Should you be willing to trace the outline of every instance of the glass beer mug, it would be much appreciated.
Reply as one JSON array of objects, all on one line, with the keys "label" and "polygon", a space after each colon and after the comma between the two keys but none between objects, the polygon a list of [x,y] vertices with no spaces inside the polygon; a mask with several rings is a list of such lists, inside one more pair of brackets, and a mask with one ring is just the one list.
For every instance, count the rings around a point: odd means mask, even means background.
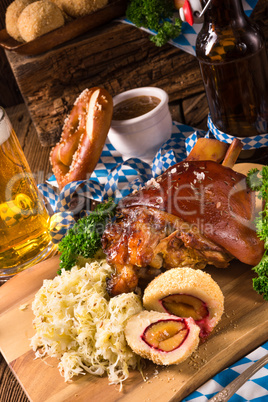
[{"label": "glass beer mug", "polygon": [[54,247],[49,232],[49,224],[50,218],[39,194],[31,172],[18,140],[4,109],[0,107],[0,281],[4,281],[19,272],[50,256],[54,251]]}]

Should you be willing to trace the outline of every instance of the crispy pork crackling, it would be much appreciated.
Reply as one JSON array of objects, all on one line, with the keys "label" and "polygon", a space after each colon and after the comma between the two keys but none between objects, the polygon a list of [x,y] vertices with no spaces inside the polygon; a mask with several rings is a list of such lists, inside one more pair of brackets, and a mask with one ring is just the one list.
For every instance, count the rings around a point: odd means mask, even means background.
[{"label": "crispy pork crackling", "polygon": [[120,200],[118,207],[118,217],[116,221],[107,226],[102,239],[102,245],[108,261],[116,269],[116,273],[108,282],[108,290],[111,295],[134,290],[140,279],[147,275],[151,277],[158,275],[161,271],[176,267],[186,267],[201,269],[210,264],[220,268],[226,268],[231,260],[235,258],[246,264],[255,265],[259,262],[263,254],[263,242],[258,238],[254,224],[255,212],[255,195],[247,185],[245,176],[215,162],[211,161],[185,161],[172,166],[163,174],[156,179],[149,180],[142,189],[131,194]]},{"label": "crispy pork crackling", "polygon": [[119,204],[119,209],[141,206],[150,207],[170,213],[182,219],[190,224],[203,224],[201,229],[206,237],[222,247],[239,260],[250,265],[256,265],[260,260],[263,254],[263,245],[257,236],[254,224],[255,212],[255,196],[246,183],[246,176],[212,161],[193,161],[191,162],[182,162],[168,169],[157,181],[157,186],[153,183],[149,185],[138,194],[133,194],[123,198]]}]

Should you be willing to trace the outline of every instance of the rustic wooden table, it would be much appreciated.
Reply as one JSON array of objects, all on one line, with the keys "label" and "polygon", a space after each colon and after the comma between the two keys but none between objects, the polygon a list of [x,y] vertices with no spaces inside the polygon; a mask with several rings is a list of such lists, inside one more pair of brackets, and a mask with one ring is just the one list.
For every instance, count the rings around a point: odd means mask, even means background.
[{"label": "rustic wooden table", "polygon": [[[189,55],[184,55],[182,51],[178,60],[178,65],[174,65],[174,59],[171,64],[168,60],[174,57],[174,49],[167,44],[163,52],[152,49],[150,44],[150,59],[152,71],[151,72],[157,75],[157,70],[162,70],[161,74],[162,78],[166,63],[169,68],[173,67],[172,84],[169,88],[167,75],[162,82],[155,79],[161,87],[168,90],[170,94],[170,108],[173,119],[201,129],[206,129],[206,118],[208,110],[206,99],[201,82],[201,77],[197,67],[197,63],[194,57]],[[29,113],[29,101],[27,107],[25,103],[9,108],[7,112],[13,125],[31,168],[33,172],[37,174],[37,182],[43,182],[51,173],[51,168],[49,162],[50,147],[43,147],[40,142],[40,133],[38,134],[36,127]],[[5,362],[4,358],[0,353],[0,402],[25,402],[29,400],[10,369]],[[261,25],[267,39],[268,37],[268,5],[267,0],[260,0],[253,14],[253,18]],[[132,28],[126,28],[133,36],[133,41],[139,43],[140,49],[140,55],[143,60],[146,56],[141,47],[147,40],[145,33],[135,33]],[[180,86],[182,89],[182,95],[179,100],[172,95],[173,90],[177,90]],[[125,68],[123,72],[124,79],[122,83],[122,90],[124,90],[126,84],[125,80],[129,70]],[[184,82],[180,79],[181,64],[183,62],[185,70],[183,72]],[[13,54],[8,57],[13,63],[17,63],[16,55]],[[116,85],[116,91],[119,92],[120,81],[116,80],[113,84]],[[137,66],[139,62],[137,54],[132,58]],[[113,29],[118,32],[122,30],[121,26],[115,25]],[[23,66],[16,65],[19,72],[21,73]],[[143,73],[148,77],[149,71],[148,69]],[[60,116],[60,120],[64,121],[64,114]],[[131,56],[129,55],[128,63],[130,63]],[[45,55],[44,58],[42,62],[47,59]],[[81,87],[81,83],[76,87]],[[138,83],[143,85],[143,81]],[[145,82],[146,86],[150,82]]]}]

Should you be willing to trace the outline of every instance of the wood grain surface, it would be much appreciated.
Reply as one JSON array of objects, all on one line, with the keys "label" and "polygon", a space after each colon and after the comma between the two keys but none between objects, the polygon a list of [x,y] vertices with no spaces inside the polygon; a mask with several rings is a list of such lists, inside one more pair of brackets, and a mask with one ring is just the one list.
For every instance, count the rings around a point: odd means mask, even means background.
[{"label": "wood grain surface", "polygon": [[37,38],[28,42],[19,42],[9,35],[6,29],[0,30],[0,46],[5,49],[16,52],[16,53],[29,56],[36,55],[49,51],[59,45],[77,37],[116,18],[123,16],[125,13],[127,4],[127,0],[109,0],[106,6],[88,15],[78,18],[72,19],[64,24],[63,26]]},{"label": "wood grain surface", "polygon": [[[139,85],[144,80],[151,85],[164,86],[168,93],[171,93],[171,102],[175,103],[182,111],[184,100],[188,103],[195,102],[199,95],[205,93],[200,77],[195,58],[189,55],[184,58],[184,52],[173,49],[170,54],[171,46],[167,45],[157,50],[148,39],[148,34],[132,27],[125,30],[124,40],[120,43],[121,37],[111,31],[98,30],[88,38],[84,36],[62,48],[57,52],[46,56],[55,60],[55,66],[52,70],[42,69],[42,56],[40,60],[40,74],[44,77],[44,81],[31,82],[31,71],[24,75],[24,65],[27,64],[27,68],[37,73],[39,69],[39,59],[25,57],[9,58],[10,53],[7,51],[8,61],[5,53],[0,47],[0,103],[7,108],[22,102],[22,95],[26,101],[37,128],[39,137],[44,137],[42,141],[44,145],[49,142],[44,131],[42,109],[43,105],[49,106],[49,110],[54,112],[51,123],[48,128],[52,130],[54,122],[58,126],[62,121],[59,115],[61,111],[66,112],[80,89],[94,82],[99,82],[99,76],[104,87],[107,81],[115,94],[134,85]],[[264,0],[259,0],[253,12],[252,17],[261,27],[267,40],[268,36],[268,2]],[[108,41],[111,50],[105,54],[104,61],[107,61],[106,66],[100,63],[98,55],[94,56],[98,49],[98,43],[101,38]],[[0,29],[5,27],[4,22],[5,10],[12,0],[0,0]],[[74,63],[69,70],[63,70],[56,74],[56,68],[69,67],[68,56],[73,58]],[[152,49],[164,54],[164,58],[152,54]],[[191,93],[185,90],[190,83],[192,87]],[[69,78],[71,87],[66,89],[66,82]],[[60,133],[56,130],[53,135],[57,137]],[[138,74],[133,74],[138,64]],[[80,41],[82,45],[81,51],[75,49],[80,47]],[[131,80],[128,87],[128,74]],[[82,44],[88,41],[87,47]],[[31,87],[27,89],[27,81]],[[110,64],[115,64],[112,70]],[[96,45],[95,51],[91,50]],[[107,74],[104,70],[107,66]],[[179,73],[184,70],[182,75]]]},{"label": "wood grain surface", "polygon": [[204,92],[199,66],[195,57],[180,50],[168,44],[160,48],[156,47],[149,39],[147,33],[132,26],[116,22],[110,22],[104,26],[48,52],[37,56],[28,57],[6,50],[6,54],[21,92],[28,108],[42,146],[49,146],[58,141],[62,125],[76,98],[86,87],[100,86],[106,88],[113,96],[125,90],[143,86],[158,86],[167,91],[171,102],[175,102],[180,106],[182,100],[190,98]]},{"label": "wood grain surface", "polygon": [[[60,93],[56,91],[48,80],[48,86],[42,85],[38,79],[36,84],[41,88],[35,93],[35,85],[29,87],[26,103],[21,104],[23,99],[18,87],[19,82],[30,77],[27,73],[27,64],[30,60],[21,60],[22,66],[18,68],[21,72],[19,81],[14,78],[19,76],[17,72],[12,71],[12,60],[7,62],[6,53],[0,51],[0,102],[3,107],[18,106],[9,108],[8,112],[32,170],[36,174],[37,182],[43,182],[44,177],[50,176],[51,170],[48,157],[49,157],[50,147],[45,148],[40,145],[40,131],[37,135],[36,122],[42,121],[46,113],[45,107],[50,98],[53,99],[53,106],[51,127],[60,125],[77,93],[84,85],[98,77],[96,71],[94,77],[94,66],[99,67],[100,57],[92,58],[88,74],[84,64],[80,65],[75,61],[75,67],[62,72],[68,76],[57,84],[61,86]],[[175,70],[182,62],[180,58],[176,58],[168,44],[164,50],[164,56],[154,57],[152,62],[151,49],[147,34],[137,31],[138,38],[129,37],[134,43],[129,54],[124,52],[127,42],[121,49],[117,61],[109,56],[107,63],[114,63],[118,73],[111,81],[110,85],[114,92],[118,92],[125,87],[126,81],[132,65],[134,70],[136,65],[140,65],[139,74],[135,75],[135,71],[132,72],[132,83],[137,79],[138,84],[144,84],[140,79],[140,74],[146,71],[144,75],[146,82],[164,84],[168,91],[172,91],[169,87],[169,69]],[[178,90],[171,95],[170,108],[174,120],[202,129],[206,129],[207,103],[194,57],[187,57],[185,71],[186,83],[192,85],[192,91],[180,91],[182,84],[178,84]],[[25,402],[29,400],[0,352],[0,402]],[[268,38],[268,2],[264,0],[259,0],[252,16],[262,28],[266,38]],[[11,0],[2,0],[0,6],[0,28],[4,27],[4,10]],[[145,62],[148,54],[151,69],[142,66]],[[105,77],[105,65],[99,73],[101,78]],[[61,53],[63,58],[70,56],[67,49]],[[29,115],[29,105],[31,105],[30,111],[34,110],[34,121]],[[53,85],[58,77],[52,69]],[[38,61],[33,60],[33,65],[38,69]],[[64,68],[64,62],[60,61],[59,67]],[[40,100],[35,107],[34,99]],[[177,71],[177,82],[181,79]],[[112,71],[109,66],[108,74]],[[169,63],[165,62],[165,55]],[[241,301],[246,299],[245,294]],[[70,44],[75,48],[76,44]],[[46,68],[44,74],[48,74]],[[45,101],[41,101],[44,95]],[[174,57],[173,62],[169,61]],[[87,77],[91,74],[92,78]]]},{"label": "wood grain surface", "polygon": [[[121,393],[118,387],[109,385],[106,377],[99,378],[91,375],[79,376],[69,383],[65,383],[59,372],[56,359],[34,360],[35,356],[29,345],[29,339],[35,334],[32,324],[33,316],[31,305],[35,294],[41,286],[43,279],[52,279],[56,274],[59,264],[59,257],[57,256],[28,269],[11,279],[0,288],[0,328],[9,328],[0,332],[0,345],[2,353],[17,377],[30,400],[34,402],[51,401],[59,402],[66,401],[131,401],[135,400],[144,401],[156,400],[160,402],[179,401],[188,395],[218,372],[248,353],[267,340],[268,310],[268,304],[252,288],[252,281],[253,273],[250,267],[235,261],[226,269],[219,269],[211,267],[206,268],[222,289],[225,299],[225,313],[216,329],[205,342],[200,343],[198,350],[189,358],[179,365],[164,367],[157,366],[147,361],[144,371],[145,382],[138,370],[131,372],[129,379],[125,381]],[[26,309],[21,310],[20,305],[27,305]]]}]

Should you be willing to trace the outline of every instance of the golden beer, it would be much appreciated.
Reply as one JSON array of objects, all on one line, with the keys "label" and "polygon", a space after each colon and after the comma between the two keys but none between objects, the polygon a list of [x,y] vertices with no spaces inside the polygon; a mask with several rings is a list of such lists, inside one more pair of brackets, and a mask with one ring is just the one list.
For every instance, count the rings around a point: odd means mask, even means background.
[{"label": "golden beer", "polygon": [[53,252],[53,246],[49,232],[49,216],[39,194],[28,164],[10,122],[3,109],[0,107],[0,279],[5,280],[22,270],[46,258]]}]

